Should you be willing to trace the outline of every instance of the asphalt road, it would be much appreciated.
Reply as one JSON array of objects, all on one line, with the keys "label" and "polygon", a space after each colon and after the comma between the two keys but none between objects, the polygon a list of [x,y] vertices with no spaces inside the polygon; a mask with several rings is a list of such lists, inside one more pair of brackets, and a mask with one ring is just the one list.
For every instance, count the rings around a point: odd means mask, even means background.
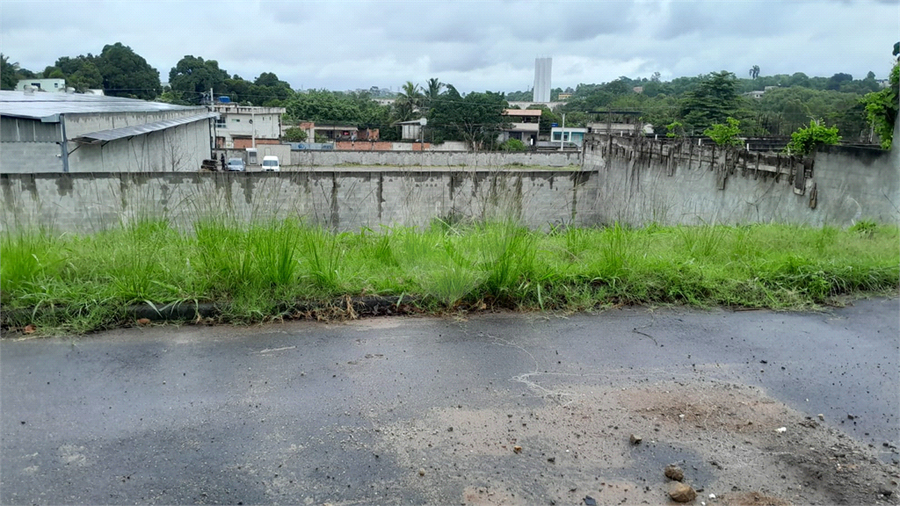
[{"label": "asphalt road", "polygon": [[[344,323],[293,322],[249,327],[147,327],[108,332],[76,339],[0,340],[0,503],[5,504],[196,504],[433,502],[434,497],[457,497],[461,478],[449,473],[433,486],[435,495],[408,485],[420,466],[432,476],[457,465],[453,462],[416,462],[420,453],[392,451],[384,433],[404,435],[401,429],[439,409],[493,410],[499,413],[538,409],[581,385],[615,386],[623,382],[716,381],[758,386],[772,397],[815,418],[817,414],[858,441],[875,445],[886,463],[899,457],[888,445],[900,442],[900,305],[897,300],[869,300],[827,313],[787,313],[748,311],[623,308],[590,315],[486,314],[463,318],[383,318]],[[503,466],[502,461],[492,460],[481,466]]]}]

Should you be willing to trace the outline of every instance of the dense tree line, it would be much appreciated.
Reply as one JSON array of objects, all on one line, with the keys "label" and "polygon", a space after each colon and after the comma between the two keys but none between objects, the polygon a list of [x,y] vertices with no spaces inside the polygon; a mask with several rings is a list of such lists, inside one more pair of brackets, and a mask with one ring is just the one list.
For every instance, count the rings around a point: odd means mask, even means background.
[{"label": "dense tree line", "polygon": [[[364,91],[348,92],[321,90],[296,91],[273,73],[264,72],[251,81],[228,73],[217,61],[186,54],[168,73],[168,86],[163,90],[159,73],[129,47],[119,43],[104,46],[99,55],[63,56],[39,73],[23,69],[1,54],[0,84],[3,89],[13,89],[20,78],[62,78],[79,91],[101,87],[108,95],[157,100],[195,106],[215,97],[226,96],[238,104],[286,107],[286,122],[340,123],[380,129],[383,139],[394,140],[400,137],[398,122],[428,117],[426,136],[429,140],[463,140],[477,145],[489,142],[506,122],[501,113],[510,101],[531,101],[532,91],[516,91],[505,94],[489,92],[462,94],[453,86],[433,78],[421,85],[406,82],[398,94],[374,87]],[[548,135],[552,124],[565,122],[567,126],[584,126],[593,121],[639,119],[654,126],[657,133],[672,133],[671,125],[677,125],[679,135],[700,135],[714,125],[729,126],[728,117],[738,121],[741,136],[787,136],[813,122],[837,129],[844,140],[856,142],[889,139],[897,108],[896,64],[891,74],[892,84],[884,89],[871,71],[862,80],[841,72],[829,77],[811,77],[801,73],[764,76],[755,64],[743,79],[728,71],[662,81],[658,72],[647,78],[620,77],[614,81],[597,84],[582,83],[573,88],[551,90],[551,101],[556,101],[563,92],[571,96],[553,111],[543,104],[532,107],[542,110],[540,132]],[[375,102],[375,98],[394,98],[390,106]],[[748,92],[763,92],[760,98],[748,98]]]}]

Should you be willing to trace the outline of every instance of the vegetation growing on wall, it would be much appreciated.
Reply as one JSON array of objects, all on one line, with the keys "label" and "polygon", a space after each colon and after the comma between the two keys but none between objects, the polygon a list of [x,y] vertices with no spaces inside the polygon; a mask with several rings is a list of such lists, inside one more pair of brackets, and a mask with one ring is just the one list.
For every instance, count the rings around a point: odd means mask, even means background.
[{"label": "vegetation growing on wall", "polygon": [[838,144],[841,138],[836,127],[826,127],[819,121],[811,120],[808,127],[799,129],[791,135],[791,140],[784,151],[789,154],[810,155],[818,146]]},{"label": "vegetation growing on wall", "polygon": [[881,146],[885,149],[891,149],[894,127],[897,121],[900,95],[900,58],[897,51],[897,44],[893,55],[899,59],[893,66],[890,75],[889,86],[877,92],[867,94],[862,101],[865,107],[867,117],[881,140]]}]

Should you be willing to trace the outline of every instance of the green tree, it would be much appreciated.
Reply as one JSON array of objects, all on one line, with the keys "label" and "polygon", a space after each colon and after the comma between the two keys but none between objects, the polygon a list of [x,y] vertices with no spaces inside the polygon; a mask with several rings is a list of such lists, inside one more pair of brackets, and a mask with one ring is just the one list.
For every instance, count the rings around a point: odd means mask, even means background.
[{"label": "green tree", "polygon": [[103,78],[99,70],[96,65],[96,57],[90,54],[86,55],[80,55],[74,58],[66,57],[62,57],[58,58],[55,64],[55,68],[59,69],[64,75],[67,87],[72,87],[79,92],[83,92],[89,89],[99,89],[103,87]]},{"label": "green tree", "polygon": [[826,89],[833,90],[839,90],[843,83],[854,81],[852,75],[844,73],[837,73],[828,79]]},{"label": "green tree", "polygon": [[715,124],[703,131],[704,135],[711,138],[718,146],[726,146],[739,147],[743,146],[743,141],[739,138],[740,130],[739,126],[740,122],[736,119],[728,116],[725,124]]},{"label": "green tree", "polygon": [[666,136],[670,138],[675,138],[679,139],[684,137],[684,131],[683,124],[678,121],[674,121],[671,123],[666,125]]},{"label": "green tree", "polygon": [[694,128],[705,128],[715,124],[724,124],[727,118],[735,115],[740,106],[740,98],[736,90],[736,79],[733,73],[722,71],[717,73],[712,73],[702,79],[694,89],[686,93],[681,104],[681,114],[686,124]]},{"label": "green tree", "polygon": [[427,107],[431,107],[431,105],[440,95],[445,85],[444,83],[440,82],[438,78],[432,78],[428,80],[426,89],[424,91],[424,105]]},{"label": "green tree", "polygon": [[736,90],[736,79],[733,73],[725,71],[712,73],[702,79],[694,89],[686,93],[681,104],[681,115],[685,124],[695,129],[706,128],[715,124],[724,124],[727,117],[734,117],[741,105],[741,99]]},{"label": "green tree", "polygon": [[493,146],[500,132],[510,126],[503,113],[509,106],[503,94],[490,92],[480,93],[469,93],[463,98],[455,87],[448,84],[447,89],[435,102],[429,113],[429,121],[435,140],[463,140],[475,148]]},{"label": "green tree", "polygon": [[10,63],[8,57],[0,53],[0,89],[5,90],[14,90],[18,83],[18,77],[17,75],[19,66],[18,63]]},{"label": "green tree", "polygon": [[[553,123],[560,124],[561,122],[561,115],[557,114],[552,111],[545,105],[533,105],[528,107],[529,110],[541,110],[541,116],[539,122],[539,134],[544,135],[550,135]],[[573,126],[572,124],[567,122],[567,126]]]},{"label": "green tree", "polygon": [[201,57],[196,57],[192,55],[186,55],[169,71],[169,86],[180,102],[187,104],[200,104],[203,96],[208,95],[211,89],[216,93],[223,94],[226,90],[225,81],[228,77],[228,73],[224,70],[219,68],[217,60],[205,60]]},{"label": "green tree", "polygon": [[838,144],[841,139],[837,127],[826,127],[822,122],[814,120],[810,120],[809,127],[799,129],[791,134],[791,140],[784,150],[787,153],[791,154],[795,153],[803,155],[810,155],[819,145],[829,145]]},{"label": "green tree", "polygon": [[395,118],[399,121],[407,121],[415,118],[417,111],[423,104],[424,97],[419,86],[408,80],[403,86],[401,91],[397,96],[394,103]]},{"label": "green tree", "polygon": [[96,66],[103,78],[103,88],[108,96],[133,97],[143,99],[153,99],[159,96],[162,90],[158,71],[149,65],[144,58],[137,54],[129,47],[119,42],[112,45],[106,45],[96,60]]},{"label": "green tree", "polygon": [[306,141],[307,137],[307,132],[301,128],[295,127],[290,127],[285,130],[283,137],[283,140],[290,142],[302,142]]},{"label": "green tree", "polygon": [[891,148],[894,129],[898,116],[898,97],[900,97],[900,60],[892,68],[889,79],[890,85],[877,92],[867,93],[860,102],[864,105],[868,120],[881,140],[881,147],[887,150]]},{"label": "green tree", "polygon": [[521,141],[517,139],[509,139],[500,144],[500,149],[504,151],[511,152],[522,152],[527,150],[527,146]]},{"label": "green tree", "polygon": [[294,93],[288,83],[279,79],[275,73],[265,72],[257,77],[250,89],[250,93],[253,97],[254,103],[266,106],[282,106],[282,102],[288,99]]},{"label": "green tree", "polygon": [[306,92],[296,93],[285,102],[286,114],[291,122],[308,121],[330,124],[341,123],[357,124],[361,116],[361,112],[357,103],[350,97],[326,90],[307,90]]}]

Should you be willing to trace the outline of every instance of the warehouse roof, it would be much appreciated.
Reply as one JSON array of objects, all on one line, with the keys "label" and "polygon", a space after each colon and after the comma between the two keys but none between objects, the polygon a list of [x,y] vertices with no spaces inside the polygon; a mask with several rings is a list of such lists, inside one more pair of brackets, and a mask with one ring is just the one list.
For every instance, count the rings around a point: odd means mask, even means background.
[{"label": "warehouse roof", "polygon": [[188,117],[159,121],[133,126],[107,130],[84,134],[74,139],[75,141],[79,142],[92,144],[120,139],[167,129],[199,121],[218,117],[220,114],[213,112],[204,112],[200,114]]},{"label": "warehouse roof", "polygon": [[198,114],[207,110],[203,107],[188,107],[164,103],[125,98],[93,95],[42,92],[0,91],[0,115],[34,119],[52,123],[59,122],[59,114],[85,114],[108,113],[137,112],[158,112],[192,110],[197,110]]}]

